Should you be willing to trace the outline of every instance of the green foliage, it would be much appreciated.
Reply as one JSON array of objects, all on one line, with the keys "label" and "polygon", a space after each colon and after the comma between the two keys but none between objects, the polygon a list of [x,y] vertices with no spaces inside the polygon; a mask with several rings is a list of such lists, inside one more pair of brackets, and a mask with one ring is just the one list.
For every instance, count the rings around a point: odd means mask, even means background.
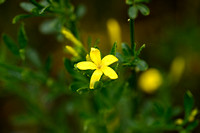
[{"label": "green foliage", "polygon": [[2,4],[7,0],[0,0],[0,4]]},{"label": "green foliage", "polygon": [[110,50],[110,54],[116,56],[117,44],[117,42],[115,42],[112,47],[111,52]]},{"label": "green foliage", "polygon": [[136,18],[138,14],[138,10],[136,6],[131,6],[128,11],[128,14],[131,19],[135,19]]},{"label": "green foliage", "polygon": [[[173,85],[168,81],[168,77],[164,72],[164,76],[163,84],[158,91],[153,94],[146,94],[139,89],[137,83],[137,78],[140,71],[144,71],[148,69],[148,65],[145,60],[141,59],[141,53],[146,44],[136,49],[134,39],[134,20],[138,15],[139,11],[145,16],[150,14],[149,8],[142,3],[148,3],[150,0],[126,0],[126,4],[130,6],[128,10],[128,14],[131,20],[131,44],[125,43],[121,43],[121,52],[117,48],[117,41],[113,44],[109,54],[116,56],[119,60],[118,62],[109,66],[117,73],[118,79],[111,79],[103,73],[99,81],[95,82],[93,90],[89,88],[92,74],[95,70],[86,70],[82,71],[77,68],[77,63],[86,60],[86,55],[90,53],[91,46],[100,49],[98,45],[101,40],[97,39],[93,42],[91,37],[88,38],[86,51],[84,46],[73,46],[72,49],[78,53],[78,57],[74,57],[58,56],[63,59],[63,65],[57,69],[53,68],[58,66],[53,55],[48,55],[42,59],[39,51],[28,43],[31,41],[26,34],[24,23],[21,23],[17,34],[17,41],[6,34],[3,34],[2,39],[6,48],[1,47],[0,52],[0,97],[7,95],[15,96],[20,99],[20,103],[23,108],[21,113],[10,117],[13,127],[32,127],[38,129],[39,132],[58,133],[74,132],[103,133],[121,132],[126,133],[132,132],[143,133],[162,133],[168,131],[175,131],[181,133],[187,133],[191,132],[200,124],[196,116],[199,111],[194,112],[195,106],[193,97],[190,91],[186,92],[184,99],[184,107],[177,106],[171,101],[170,88]],[[69,0],[29,0],[29,2],[21,2],[19,6],[28,13],[18,15],[13,18],[13,24],[31,17],[42,17],[45,19],[40,26],[40,31],[45,34],[52,34],[60,37],[59,41],[64,45],[61,29],[64,27],[74,35],[76,39],[80,41],[79,32],[77,25],[78,21],[82,18],[86,11],[85,5],[79,5],[75,7],[71,4]],[[8,56],[7,49],[16,56]],[[175,122],[177,117],[181,117],[179,123]],[[185,113],[184,119],[182,116],[183,112]],[[0,3],[5,2],[3,0]]]},{"label": "green foliage", "polygon": [[150,10],[149,9],[146,5],[142,4],[138,4],[137,7],[140,12],[145,16],[149,15],[150,14]]},{"label": "green foliage", "polygon": [[128,15],[130,18],[131,19],[136,19],[138,15],[138,11],[140,11],[142,15],[147,16],[151,13],[150,12],[149,8],[145,5],[141,3],[147,3],[150,1],[148,0],[126,0],[126,3],[131,6],[129,7],[128,11]]},{"label": "green foliage", "polygon": [[18,32],[18,41],[20,49],[24,49],[27,45],[27,41],[28,41],[24,27],[24,24],[22,23]]},{"label": "green foliage", "polygon": [[185,117],[188,117],[190,113],[191,112],[194,105],[194,100],[192,95],[190,91],[187,91],[187,92],[184,97],[184,105],[185,113]]},{"label": "green foliage", "polygon": [[10,36],[9,36],[5,34],[3,34],[3,40],[9,50],[15,55],[19,56],[19,49],[17,45]]}]

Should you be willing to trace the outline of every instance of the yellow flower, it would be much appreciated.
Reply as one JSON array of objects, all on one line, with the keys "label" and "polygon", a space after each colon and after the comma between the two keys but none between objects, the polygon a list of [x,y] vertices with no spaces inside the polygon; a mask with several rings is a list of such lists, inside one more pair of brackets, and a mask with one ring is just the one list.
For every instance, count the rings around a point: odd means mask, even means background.
[{"label": "yellow flower", "polygon": [[139,83],[138,83],[141,89],[145,92],[150,94],[154,92],[159,88],[162,83],[162,77],[160,73],[157,69],[152,68],[148,70],[141,74],[141,75],[139,79]]},{"label": "yellow flower", "polygon": [[90,89],[94,89],[94,85],[97,80],[98,82],[103,74],[103,73],[111,79],[117,79],[118,77],[118,76],[114,70],[110,67],[107,67],[117,61],[119,60],[114,56],[112,55],[108,55],[101,59],[101,54],[99,50],[95,48],[91,48],[90,55],[90,57],[91,61],[84,61],[80,62],[76,65],[78,69],[83,70],[96,70],[93,73],[91,77],[90,84]]}]

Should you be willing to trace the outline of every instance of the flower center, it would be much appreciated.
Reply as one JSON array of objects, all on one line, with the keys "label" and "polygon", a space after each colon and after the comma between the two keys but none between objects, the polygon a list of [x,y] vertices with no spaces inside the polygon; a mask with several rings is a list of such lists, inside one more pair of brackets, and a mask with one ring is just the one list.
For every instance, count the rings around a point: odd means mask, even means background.
[{"label": "flower center", "polygon": [[102,65],[100,64],[96,67],[99,69],[101,69]]}]

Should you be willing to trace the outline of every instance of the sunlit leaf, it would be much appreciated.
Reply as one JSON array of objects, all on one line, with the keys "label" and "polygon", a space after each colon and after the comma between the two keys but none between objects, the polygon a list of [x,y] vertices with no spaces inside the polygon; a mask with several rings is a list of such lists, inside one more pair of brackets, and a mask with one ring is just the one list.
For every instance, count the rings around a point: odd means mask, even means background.
[{"label": "sunlit leaf", "polygon": [[131,6],[128,10],[128,14],[131,19],[135,19],[137,17],[138,13],[138,8],[137,10],[136,6]]},{"label": "sunlit leaf", "polygon": [[138,10],[145,16],[149,15],[150,14],[150,10],[149,9],[146,5],[142,4],[138,4],[137,7]]},{"label": "sunlit leaf", "polygon": [[33,11],[31,10],[37,7],[36,6],[29,2],[21,2],[20,5],[21,8],[28,12],[29,12]]},{"label": "sunlit leaf", "polygon": [[139,56],[143,48],[145,48],[145,44],[143,44],[137,51],[136,56]]}]

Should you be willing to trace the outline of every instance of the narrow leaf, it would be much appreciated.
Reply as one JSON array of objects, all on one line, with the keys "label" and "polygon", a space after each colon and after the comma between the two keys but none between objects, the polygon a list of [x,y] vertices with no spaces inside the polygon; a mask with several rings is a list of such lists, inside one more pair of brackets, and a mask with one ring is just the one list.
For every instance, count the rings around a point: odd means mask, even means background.
[{"label": "narrow leaf", "polygon": [[64,63],[65,67],[70,74],[74,74],[75,73],[74,70],[74,66],[73,66],[71,61],[69,59],[65,58]]},{"label": "narrow leaf", "polygon": [[29,14],[21,14],[16,16],[15,16],[12,21],[13,25],[14,24],[23,19],[33,17],[35,15]]},{"label": "narrow leaf", "polygon": [[186,119],[189,115],[194,105],[194,101],[192,93],[189,91],[187,91],[184,96],[184,103],[185,115]]},{"label": "narrow leaf", "polygon": [[12,38],[5,34],[3,34],[3,40],[6,45],[11,52],[15,55],[19,55],[19,49],[17,45],[12,39]]},{"label": "narrow leaf", "polygon": [[28,39],[27,38],[26,33],[24,28],[24,24],[22,23],[20,26],[20,28],[18,32],[18,42],[21,49],[24,49],[26,47]]},{"label": "narrow leaf", "polygon": [[122,51],[125,56],[131,56],[132,54],[130,47],[125,43],[122,43]]},{"label": "narrow leaf", "polygon": [[114,43],[111,50],[110,54],[114,55],[115,57],[116,55],[117,43],[118,42],[114,42]]},{"label": "narrow leaf", "polygon": [[138,50],[136,54],[136,56],[139,56],[143,48],[145,48],[145,44],[143,44]]}]

